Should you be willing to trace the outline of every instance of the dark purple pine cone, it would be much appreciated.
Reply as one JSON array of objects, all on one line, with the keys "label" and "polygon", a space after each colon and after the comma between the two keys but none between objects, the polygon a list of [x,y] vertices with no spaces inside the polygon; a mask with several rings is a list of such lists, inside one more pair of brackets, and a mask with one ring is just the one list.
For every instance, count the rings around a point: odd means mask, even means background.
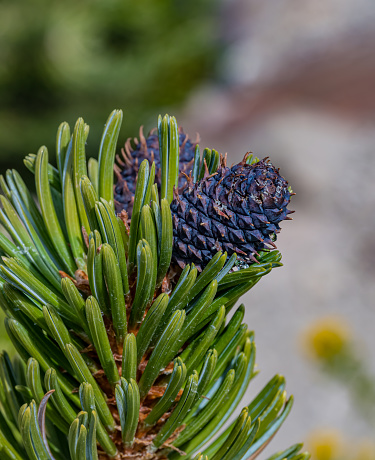
[{"label": "dark purple pine cone", "polygon": [[206,174],[205,178],[195,183],[191,179],[181,195],[176,194],[171,206],[173,218],[174,236],[173,261],[182,268],[187,264],[193,262],[199,270],[203,269],[217,251],[227,252],[229,256],[237,252],[238,260],[248,264],[256,261],[257,251],[270,247],[276,247],[273,242],[280,229],[279,223],[283,220],[288,219],[287,215],[292,212],[287,210],[291,195],[287,182],[267,158],[251,165],[246,164],[247,154],[242,162],[230,168],[226,166],[223,159],[217,173],[210,176]]},{"label": "dark purple pine cone", "polygon": [[[160,187],[160,164],[159,143],[157,130],[152,130],[147,138],[144,137],[142,126],[140,129],[140,139],[134,139],[135,148],[133,150],[130,137],[122,150],[122,157],[117,155],[117,165],[115,165],[115,172],[117,179],[114,189],[115,208],[117,213],[126,210],[130,219],[132,213],[135,190],[139,167],[144,159],[148,159],[150,163],[155,162],[156,170],[156,181]],[[179,155],[179,164],[180,168],[179,185],[180,189],[185,186],[187,182],[186,177],[183,173],[187,174],[191,171],[194,160],[195,149],[198,139],[192,143],[181,127],[179,130],[179,144],[180,148]]]}]

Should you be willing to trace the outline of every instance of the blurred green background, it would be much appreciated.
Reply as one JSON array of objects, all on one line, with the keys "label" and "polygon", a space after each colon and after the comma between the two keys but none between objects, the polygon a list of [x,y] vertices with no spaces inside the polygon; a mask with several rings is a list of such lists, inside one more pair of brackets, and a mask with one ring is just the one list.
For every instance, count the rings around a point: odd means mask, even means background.
[{"label": "blurred green background", "polygon": [[193,88],[203,80],[214,77],[219,48],[219,35],[215,32],[219,4],[211,0],[192,2],[165,0],[142,0],[134,2],[120,0],[56,1],[2,0],[0,4],[0,165],[2,170],[30,152],[35,152],[42,142],[53,146],[56,129],[60,122],[65,120],[72,123],[81,115],[92,127],[89,145],[98,145],[103,124],[113,108],[123,108],[125,121],[122,136],[135,135],[140,124],[155,123],[155,114],[178,107]]}]

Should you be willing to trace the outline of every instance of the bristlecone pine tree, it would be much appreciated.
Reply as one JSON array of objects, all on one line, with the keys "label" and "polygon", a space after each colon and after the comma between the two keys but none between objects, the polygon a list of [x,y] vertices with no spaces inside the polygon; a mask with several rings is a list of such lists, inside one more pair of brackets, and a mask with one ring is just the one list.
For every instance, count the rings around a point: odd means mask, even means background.
[{"label": "bristlecone pine tree", "polygon": [[[227,460],[255,459],[269,443],[291,410],[292,398],[287,399],[284,378],[277,374],[253,400],[248,402],[230,424],[225,424],[237,408],[256,373],[254,335],[243,322],[244,305],[234,308],[239,298],[274,268],[281,266],[281,256],[273,244],[281,220],[286,218],[291,193],[286,182],[270,162],[246,156],[240,164],[229,168],[215,150],[205,149],[201,159],[199,149],[177,126],[174,117],[159,117],[157,132],[129,143],[115,164],[116,145],[123,113],[115,110],[107,120],[99,150],[99,159],[86,162],[85,145],[90,129],[80,118],[71,133],[68,123],[62,123],[57,131],[56,168],[50,164],[46,146],[24,160],[27,167],[34,173],[38,204],[16,170],[8,170],[0,180],[2,189],[0,219],[5,231],[0,236],[1,261],[0,302],[5,314],[6,330],[17,352],[12,361],[4,351],[0,356],[0,460],[192,459]],[[300,444],[272,456],[268,460],[308,460]]]}]

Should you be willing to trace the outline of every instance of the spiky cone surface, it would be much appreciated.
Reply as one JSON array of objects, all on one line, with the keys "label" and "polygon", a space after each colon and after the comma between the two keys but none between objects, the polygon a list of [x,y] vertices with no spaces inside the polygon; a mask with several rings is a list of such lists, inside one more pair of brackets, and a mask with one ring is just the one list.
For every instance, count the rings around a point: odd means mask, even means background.
[{"label": "spiky cone surface", "polygon": [[227,252],[229,256],[235,253],[240,261],[246,264],[257,262],[256,256],[260,250],[275,246],[276,234],[280,232],[280,223],[291,211],[287,210],[291,194],[286,181],[268,159],[247,164],[248,153],[241,163],[228,168],[224,157],[219,168],[214,174],[207,173],[202,180],[195,182],[190,177],[187,186],[182,194],[175,193],[175,198],[171,205],[174,229],[174,249],[173,260],[183,269],[187,263],[193,262],[200,271],[217,251]]},{"label": "spiky cone surface", "polygon": [[[114,209],[113,177],[116,143],[122,120],[122,111],[114,111],[106,123],[99,152],[99,161],[86,159],[85,148],[89,127],[79,118],[71,134],[68,124],[60,125],[57,135],[55,169],[49,162],[47,149],[43,146],[35,156],[29,155],[24,162],[35,175],[37,205],[17,171],[8,171],[0,179],[2,190],[0,220],[8,235],[0,234],[0,249],[3,257],[0,267],[0,304],[6,315],[6,329],[17,353],[12,362],[4,351],[0,356],[0,451],[2,460],[98,460],[171,459],[228,460],[255,459],[275,435],[291,409],[293,399],[286,397],[284,377],[276,375],[256,397],[241,409],[241,399],[256,373],[254,335],[243,322],[244,306],[235,307],[236,301],[265,275],[281,264],[278,251],[262,251],[251,267],[233,272],[236,257],[218,251],[201,272],[191,263],[179,274],[172,270],[173,227],[170,206],[178,179],[177,125],[174,118],[164,117],[160,126],[161,139],[170,139],[163,147],[168,174],[161,174],[160,197],[155,179],[155,167],[146,160],[139,167],[130,229],[125,215],[116,216]],[[307,460],[309,454],[300,454],[301,445],[297,445],[268,459]],[[236,409],[238,416],[218,438],[213,438]]]},{"label": "spiky cone surface", "polygon": [[[129,217],[131,217],[134,199],[136,180],[141,162],[146,159],[150,165],[154,162],[156,167],[156,182],[160,188],[161,178],[159,142],[159,137],[156,129],[152,130],[146,138],[143,133],[143,127],[140,127],[139,138],[134,138],[133,143],[129,137],[121,151],[121,155],[117,155],[115,168],[116,180],[114,192],[115,206],[117,212],[126,211]],[[178,187],[183,188],[186,184],[186,178],[184,174],[188,174],[192,167],[194,160],[195,150],[198,140],[198,135],[196,141],[192,142],[187,134],[183,132],[182,128],[179,128],[179,167],[180,171]]]}]

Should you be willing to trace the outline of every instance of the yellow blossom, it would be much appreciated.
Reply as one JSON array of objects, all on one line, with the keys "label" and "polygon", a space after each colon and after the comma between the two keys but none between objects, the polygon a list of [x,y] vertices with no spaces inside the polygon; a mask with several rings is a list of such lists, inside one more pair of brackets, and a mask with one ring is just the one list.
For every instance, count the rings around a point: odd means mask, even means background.
[{"label": "yellow blossom", "polygon": [[349,326],[340,317],[326,317],[318,320],[307,328],[304,334],[304,340],[309,354],[319,359],[328,360],[340,354],[345,348],[351,340],[351,334]]},{"label": "yellow blossom", "polygon": [[359,443],[358,449],[354,458],[354,460],[375,460],[375,443],[370,440],[364,440]]},{"label": "yellow blossom", "polygon": [[334,430],[330,429],[322,429],[314,431],[308,438],[307,446],[313,460],[342,460],[343,458],[342,451],[343,453],[343,444],[342,439],[340,433]]}]

